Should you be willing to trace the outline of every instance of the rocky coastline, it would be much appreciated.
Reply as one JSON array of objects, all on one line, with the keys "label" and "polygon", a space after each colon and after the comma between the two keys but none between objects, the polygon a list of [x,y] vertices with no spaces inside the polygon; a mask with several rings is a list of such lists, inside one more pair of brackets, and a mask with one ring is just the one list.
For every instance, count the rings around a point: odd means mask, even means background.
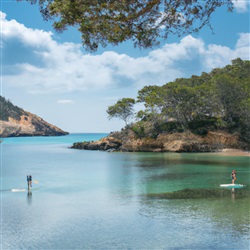
[{"label": "rocky coastline", "polygon": [[0,133],[0,137],[4,138],[7,137],[29,136],[58,136],[65,135],[69,134],[69,133],[45,121],[41,118],[29,112],[25,111],[25,113],[19,117],[21,118],[19,119],[15,119],[11,117],[8,118],[8,121],[5,121],[1,120]]},{"label": "rocky coastline", "polygon": [[3,138],[9,137],[30,136],[58,136],[65,135],[69,134],[69,133],[47,122],[40,117],[17,106],[16,106],[10,101],[6,99],[0,95],[0,103],[1,107],[0,112],[0,137]]},{"label": "rocky coastline", "polygon": [[247,145],[245,143],[241,142],[238,135],[234,135],[223,131],[209,132],[204,136],[196,135],[190,132],[181,133],[163,134],[158,135],[157,138],[137,138],[132,131],[123,131],[119,132],[111,132],[108,136],[97,141],[87,142],[76,142],[70,147],[75,149],[90,150],[112,151],[127,152],[221,152],[222,150],[227,148],[245,150],[247,149]]}]

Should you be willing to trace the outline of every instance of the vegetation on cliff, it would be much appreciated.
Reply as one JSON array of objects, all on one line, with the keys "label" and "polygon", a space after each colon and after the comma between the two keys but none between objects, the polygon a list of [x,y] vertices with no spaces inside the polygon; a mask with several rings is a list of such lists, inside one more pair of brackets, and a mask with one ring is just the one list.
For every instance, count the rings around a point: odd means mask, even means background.
[{"label": "vegetation on cliff", "polygon": [[[132,98],[123,98],[113,105],[107,108],[107,112],[110,118],[119,118],[125,121],[126,125],[121,131],[109,133],[110,135],[95,142],[82,142],[74,143],[72,148],[91,150],[95,150],[140,152],[210,152],[219,151],[225,148],[230,148],[248,150],[250,149],[250,69],[250,62],[239,59],[232,60],[232,65],[228,65],[223,68],[217,68],[208,73],[202,73],[201,76],[193,76],[187,79],[182,78],[161,86],[147,86],[138,91],[137,101]],[[144,104],[144,109],[134,114],[136,120],[132,123],[127,125],[128,120],[134,112],[134,103],[140,103]]]},{"label": "vegetation on cliff", "polygon": [[0,120],[4,121],[8,121],[9,117],[14,118],[12,119],[20,120],[21,114],[22,116],[25,112],[25,111],[17,106],[13,105],[11,101],[5,99],[4,97],[0,96]]},{"label": "vegetation on cliff", "polygon": [[[144,104],[144,109],[139,111],[135,115],[136,121],[125,128],[134,132],[136,138],[156,138],[161,134],[168,133],[183,133],[190,132],[195,135],[206,136],[209,131],[223,131],[232,134],[237,134],[240,140],[250,145],[250,65],[250,61],[244,61],[238,58],[232,61],[232,65],[228,65],[223,68],[215,68],[209,73],[202,73],[201,76],[193,76],[189,78],[181,78],[161,86],[146,86],[142,89],[138,91],[138,96],[136,102]],[[114,106],[110,106],[108,110],[115,106],[123,104],[121,99]],[[117,113],[112,117],[120,117]],[[118,110],[117,112],[123,112]]]}]

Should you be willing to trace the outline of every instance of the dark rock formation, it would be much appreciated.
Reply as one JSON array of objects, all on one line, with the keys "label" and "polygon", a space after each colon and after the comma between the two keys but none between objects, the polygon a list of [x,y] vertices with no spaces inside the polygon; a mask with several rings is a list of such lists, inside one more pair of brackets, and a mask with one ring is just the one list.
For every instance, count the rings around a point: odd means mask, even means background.
[{"label": "dark rock formation", "polygon": [[107,151],[107,150],[111,151],[115,150],[113,151],[118,151],[122,144],[122,141],[118,139],[111,137],[106,137],[98,141],[92,142],[77,142],[73,144],[72,148],[82,149],[91,150],[103,150]]},{"label": "dark rock formation", "polygon": [[[232,190],[230,189],[184,189],[182,190],[167,193],[155,194],[148,194],[148,196],[157,198],[168,199],[197,199],[218,198],[231,197],[232,195]],[[234,191],[237,196],[237,198],[249,198],[250,196],[250,191],[248,190],[242,189],[238,189]]]}]

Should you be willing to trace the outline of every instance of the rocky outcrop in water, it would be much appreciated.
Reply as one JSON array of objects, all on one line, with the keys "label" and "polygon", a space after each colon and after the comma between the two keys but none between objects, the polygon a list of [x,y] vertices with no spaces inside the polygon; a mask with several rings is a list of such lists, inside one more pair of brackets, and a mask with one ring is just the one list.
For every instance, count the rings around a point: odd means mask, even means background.
[{"label": "rocky outcrop in water", "polygon": [[109,150],[114,151],[120,150],[120,148],[122,145],[122,141],[118,139],[111,136],[108,136],[97,141],[91,142],[77,142],[73,144],[72,148],[90,150],[100,150],[107,151]]},{"label": "rocky outcrop in water", "polygon": [[208,132],[207,135],[203,136],[196,135],[189,132],[181,133],[165,134],[161,134],[156,138],[144,138],[140,139],[136,138],[132,131],[127,130],[127,131],[116,132],[112,133],[106,137],[94,142],[77,142],[73,144],[72,148],[90,150],[103,150],[114,151],[137,152],[214,152],[219,151],[225,148],[230,148],[241,149],[245,147],[244,143],[240,142],[239,137],[225,132],[220,131],[214,132]]}]

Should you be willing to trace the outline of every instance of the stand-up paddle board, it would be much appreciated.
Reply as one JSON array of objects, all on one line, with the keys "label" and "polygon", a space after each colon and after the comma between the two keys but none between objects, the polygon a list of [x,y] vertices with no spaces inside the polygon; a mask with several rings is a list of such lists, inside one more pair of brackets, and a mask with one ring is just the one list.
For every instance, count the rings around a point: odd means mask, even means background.
[{"label": "stand-up paddle board", "polygon": [[26,192],[28,190],[24,189],[11,189],[11,192]]},{"label": "stand-up paddle board", "polygon": [[220,187],[234,188],[241,188],[245,186],[242,184],[220,184]]}]

